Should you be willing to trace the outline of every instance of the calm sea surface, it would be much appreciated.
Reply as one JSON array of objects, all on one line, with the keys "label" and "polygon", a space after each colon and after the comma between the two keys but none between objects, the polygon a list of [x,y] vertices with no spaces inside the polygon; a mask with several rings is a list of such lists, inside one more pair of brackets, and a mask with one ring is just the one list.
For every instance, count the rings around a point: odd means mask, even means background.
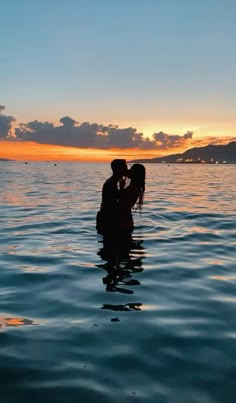
[{"label": "calm sea surface", "polygon": [[236,165],[172,165],[146,164],[147,182],[143,212],[133,214],[136,225],[132,241],[125,251],[119,252],[113,265],[100,237],[95,230],[95,215],[100,203],[102,183],[110,174],[109,164],[65,163],[47,163],[1,162],[0,170],[0,401],[4,403],[51,403],[104,402],[193,403],[236,403],[236,198]]}]

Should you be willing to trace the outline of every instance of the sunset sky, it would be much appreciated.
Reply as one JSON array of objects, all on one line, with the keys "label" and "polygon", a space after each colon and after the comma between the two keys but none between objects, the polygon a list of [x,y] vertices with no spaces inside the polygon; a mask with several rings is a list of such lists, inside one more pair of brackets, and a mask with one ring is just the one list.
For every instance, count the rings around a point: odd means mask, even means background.
[{"label": "sunset sky", "polygon": [[225,143],[236,139],[236,23],[236,0],[23,0],[1,0],[0,107],[0,158],[43,160],[109,160],[122,156],[129,158],[147,156],[151,157],[180,152],[197,145]]}]

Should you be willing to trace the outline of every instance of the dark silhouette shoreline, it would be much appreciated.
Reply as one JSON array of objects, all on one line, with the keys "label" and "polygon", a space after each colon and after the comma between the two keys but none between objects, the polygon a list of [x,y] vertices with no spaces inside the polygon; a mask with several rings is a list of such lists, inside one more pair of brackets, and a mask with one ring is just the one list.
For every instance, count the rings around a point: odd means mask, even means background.
[{"label": "dark silhouette shoreline", "polygon": [[197,164],[201,163],[210,164],[236,164],[236,141],[232,141],[226,145],[209,145],[202,147],[195,147],[188,150],[183,153],[167,155],[167,156],[148,159],[136,159],[128,162],[148,163],[192,163]]}]

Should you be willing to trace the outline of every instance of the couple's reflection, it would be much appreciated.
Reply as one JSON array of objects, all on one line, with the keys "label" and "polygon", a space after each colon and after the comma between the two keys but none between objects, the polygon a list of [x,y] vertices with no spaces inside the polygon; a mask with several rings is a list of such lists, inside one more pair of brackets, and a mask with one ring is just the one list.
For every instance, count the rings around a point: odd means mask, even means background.
[{"label": "couple's reflection", "polygon": [[[134,293],[133,287],[140,285],[140,281],[136,278],[134,278],[134,275],[138,277],[138,273],[143,272],[142,259],[145,258],[145,251],[143,245],[143,240],[138,237],[131,236],[130,234],[122,234],[122,236],[115,236],[103,237],[102,243],[102,247],[97,254],[102,258],[103,263],[97,266],[105,271],[105,275],[102,280],[107,292],[117,292],[130,295]],[[108,304],[104,304],[102,308],[105,309],[110,309],[116,311],[121,311],[140,310],[142,304],[138,302],[139,303],[129,303],[117,305]]]}]

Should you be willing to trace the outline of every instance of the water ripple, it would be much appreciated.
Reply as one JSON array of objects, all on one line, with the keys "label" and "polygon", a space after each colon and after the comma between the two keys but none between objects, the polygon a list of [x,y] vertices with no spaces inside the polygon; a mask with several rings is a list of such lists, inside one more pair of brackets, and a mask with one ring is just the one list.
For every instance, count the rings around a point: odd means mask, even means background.
[{"label": "water ripple", "polygon": [[1,395],[5,403],[19,403],[33,400],[37,403],[44,401],[69,403],[98,401],[104,403],[128,402],[169,403],[234,403],[236,391],[235,382],[236,328],[235,309],[236,297],[235,252],[236,241],[235,166],[177,166],[147,165],[147,187],[143,212],[134,214],[136,226],[132,240],[113,249],[106,246],[95,230],[95,216],[100,203],[102,183],[110,172],[108,164],[58,163],[56,167],[49,163],[34,163],[26,164],[13,162],[1,165],[0,223],[0,277],[1,281],[0,298],[1,305],[0,324],[0,361]]}]

